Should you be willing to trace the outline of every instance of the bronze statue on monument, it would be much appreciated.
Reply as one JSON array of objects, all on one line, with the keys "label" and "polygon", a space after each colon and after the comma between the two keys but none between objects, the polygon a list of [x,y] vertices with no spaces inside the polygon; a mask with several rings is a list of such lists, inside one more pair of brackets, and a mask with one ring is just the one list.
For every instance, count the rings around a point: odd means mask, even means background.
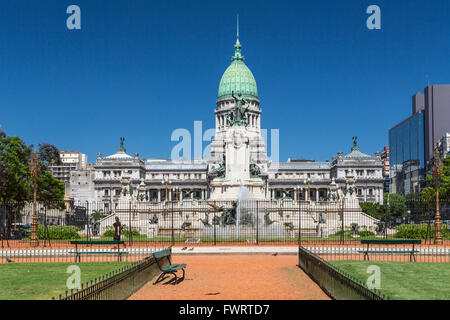
[{"label": "bronze statue on monument", "polygon": [[[249,101],[243,98],[241,93],[238,93],[236,97],[234,94],[234,91],[232,91],[232,96],[235,101],[235,106],[226,116],[226,118],[230,126],[247,126],[248,122],[246,114],[250,105],[249,106]],[[243,106],[247,104],[248,105],[245,109]]]}]

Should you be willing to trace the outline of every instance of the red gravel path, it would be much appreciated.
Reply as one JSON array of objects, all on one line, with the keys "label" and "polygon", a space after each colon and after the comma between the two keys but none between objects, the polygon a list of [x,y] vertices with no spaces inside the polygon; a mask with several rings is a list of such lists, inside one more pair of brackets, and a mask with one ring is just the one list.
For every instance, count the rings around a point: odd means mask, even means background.
[{"label": "red gravel path", "polygon": [[216,300],[233,300],[237,299],[254,300],[320,300],[329,298],[301,269],[296,266],[298,259],[296,255],[208,255],[178,256],[174,255],[172,263],[187,263],[186,279],[177,285],[165,284],[170,278],[154,286],[151,281],[129,298],[132,300]]}]

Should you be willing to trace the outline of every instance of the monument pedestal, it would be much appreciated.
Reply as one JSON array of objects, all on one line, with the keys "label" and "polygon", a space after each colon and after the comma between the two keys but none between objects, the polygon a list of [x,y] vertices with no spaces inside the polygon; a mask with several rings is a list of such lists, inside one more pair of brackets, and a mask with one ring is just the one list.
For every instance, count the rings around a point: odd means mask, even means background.
[{"label": "monument pedestal", "polygon": [[225,177],[216,177],[211,183],[211,200],[236,200],[240,197],[241,187],[245,187],[251,195],[251,199],[265,199],[265,185],[263,180],[259,177],[251,177],[250,172],[250,160],[249,143],[250,145],[249,133],[245,126],[236,126],[228,128],[224,142],[225,146]]},{"label": "monument pedestal", "polygon": [[217,178],[211,182],[211,193],[210,200],[237,200],[241,191],[241,186],[245,187],[251,195],[252,199],[263,200],[265,199],[265,189],[264,182],[260,179],[250,179],[242,181],[234,181]]}]

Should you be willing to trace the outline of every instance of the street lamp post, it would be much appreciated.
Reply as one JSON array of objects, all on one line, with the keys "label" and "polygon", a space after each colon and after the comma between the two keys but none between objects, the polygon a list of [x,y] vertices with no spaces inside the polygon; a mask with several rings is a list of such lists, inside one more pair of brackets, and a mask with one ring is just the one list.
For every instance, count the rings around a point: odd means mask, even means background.
[{"label": "street lamp post", "polygon": [[166,179],[162,181],[162,184],[165,189],[165,200],[167,203],[168,199],[168,188],[170,184],[171,186],[171,182],[170,180],[166,180]]},{"label": "street lamp post", "polygon": [[31,229],[31,246],[36,248],[39,244],[38,235],[38,227],[37,196],[37,181],[39,177],[39,172],[38,155],[37,151],[33,151],[29,166],[31,177],[33,181],[33,211]]},{"label": "street lamp post", "polygon": [[436,204],[435,227],[435,244],[438,245],[444,244],[443,243],[441,228],[442,226],[440,217],[439,206],[439,181],[443,171],[442,164],[440,160],[440,155],[439,151],[435,150],[434,155],[434,163],[432,167],[433,177],[435,182],[436,198]]}]

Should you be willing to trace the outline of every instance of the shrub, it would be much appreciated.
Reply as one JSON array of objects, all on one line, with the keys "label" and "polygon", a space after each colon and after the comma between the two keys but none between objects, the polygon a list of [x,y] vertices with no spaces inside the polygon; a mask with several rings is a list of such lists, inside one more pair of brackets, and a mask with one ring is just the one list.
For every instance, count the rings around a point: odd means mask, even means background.
[{"label": "shrub", "polygon": [[[433,224],[428,225],[426,222],[421,224],[402,224],[393,228],[396,230],[395,238],[415,239],[433,239],[435,235],[435,225]],[[442,228],[442,236],[446,239],[450,239],[450,233],[447,229],[447,225],[443,223]]]},{"label": "shrub", "polygon": [[[109,237],[113,238],[114,236],[114,228],[110,226],[108,226],[103,234],[103,237]],[[122,236],[127,237],[129,237],[129,231],[127,227],[125,225],[122,231]],[[137,237],[141,235],[140,234],[138,230],[134,229],[132,231],[132,235],[133,237]]]},{"label": "shrub", "polygon": [[374,233],[370,231],[361,231],[357,233],[360,237],[365,237],[374,236]]},{"label": "shrub", "polygon": [[69,240],[78,239],[81,237],[78,233],[81,229],[77,227],[73,226],[47,226],[47,231],[48,229],[47,237],[46,235],[45,228],[43,225],[39,225],[38,228],[38,238],[40,239],[59,240]]}]

